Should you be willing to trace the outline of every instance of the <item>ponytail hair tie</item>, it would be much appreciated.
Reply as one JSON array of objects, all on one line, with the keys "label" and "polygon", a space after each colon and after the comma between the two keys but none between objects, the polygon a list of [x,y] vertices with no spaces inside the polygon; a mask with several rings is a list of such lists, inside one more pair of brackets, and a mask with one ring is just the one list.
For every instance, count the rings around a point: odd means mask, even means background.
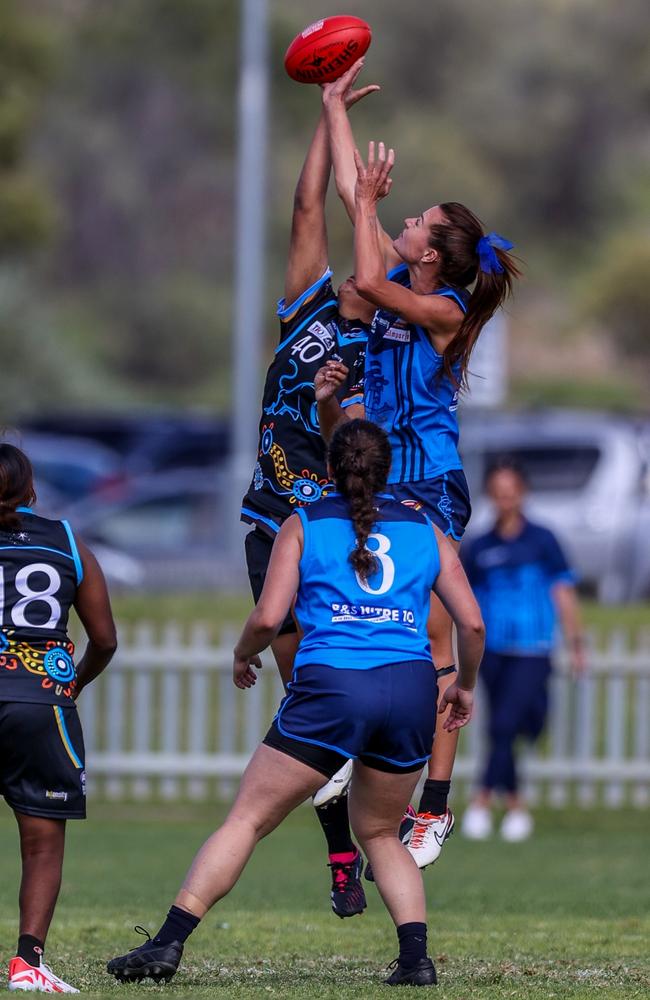
[{"label": "ponytail hair tie", "polygon": [[475,247],[479,257],[479,264],[481,271],[488,274],[497,273],[503,273],[504,269],[495,251],[496,248],[508,251],[515,247],[513,243],[496,232],[491,232],[486,235],[481,237]]}]

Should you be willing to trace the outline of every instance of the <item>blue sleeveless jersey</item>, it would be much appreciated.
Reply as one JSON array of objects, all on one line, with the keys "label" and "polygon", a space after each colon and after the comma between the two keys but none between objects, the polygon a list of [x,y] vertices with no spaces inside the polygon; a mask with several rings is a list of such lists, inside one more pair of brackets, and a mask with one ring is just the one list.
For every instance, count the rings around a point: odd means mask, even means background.
[{"label": "blue sleeveless jersey", "polygon": [[431,524],[426,516],[385,495],[376,497],[377,521],[368,540],[368,548],[376,554],[380,566],[363,584],[347,559],[356,542],[347,502],[336,493],[310,507],[298,510],[304,533],[304,543],[295,613],[304,634],[295,659],[295,667],[313,664],[361,670],[406,660],[432,660],[426,626],[431,591],[440,570],[438,547]]},{"label": "blue sleeveless jersey", "polygon": [[[408,323],[389,311],[380,309],[375,315],[367,345],[364,400],[366,418],[380,425],[389,436],[393,454],[393,462],[388,483],[398,483],[433,479],[449,471],[463,468],[457,448],[458,438],[457,408],[459,394],[448,377],[441,373],[443,359],[435,350],[427,333],[422,327]],[[465,313],[469,296],[467,291],[444,287],[432,293],[454,299]],[[400,265],[388,274],[389,279],[409,287],[409,274],[407,265]],[[454,372],[460,380],[460,366]]]}]

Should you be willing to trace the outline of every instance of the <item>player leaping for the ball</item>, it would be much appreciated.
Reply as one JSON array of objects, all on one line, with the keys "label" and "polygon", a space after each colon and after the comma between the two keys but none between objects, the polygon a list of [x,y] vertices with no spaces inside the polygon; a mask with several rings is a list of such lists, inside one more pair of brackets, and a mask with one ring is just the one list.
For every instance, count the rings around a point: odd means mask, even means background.
[{"label": "player leaping for the ball", "polygon": [[[377,160],[372,153],[367,168],[356,152],[346,109],[346,95],[362,69],[361,59],[346,74],[322,89],[337,189],[355,226],[355,275],[357,291],[376,307],[366,356],[364,414],[388,432],[394,454],[389,487],[395,498],[425,511],[457,549],[471,514],[469,492],[458,449],[457,409],[459,393],[465,382],[469,359],[482,327],[506,299],[519,272],[509,252],[513,244],[494,233],[486,234],[480,220],[461,203],[440,203],[405,221],[404,231],[393,241],[377,219],[377,202],[389,193],[392,153],[387,157],[382,143]],[[447,805],[458,734],[439,728],[408,849],[421,868],[435,861],[453,828],[454,818]],[[429,633],[441,694],[455,679],[451,620],[440,602],[432,595]],[[334,394],[347,376],[345,366],[331,360],[319,373],[317,388],[321,426],[326,437],[344,416]]]},{"label": "player leaping for the ball", "polygon": [[[258,457],[251,483],[242,505],[242,519],[254,525],[245,542],[249,579],[255,601],[260,597],[274,541],[282,524],[297,508],[308,507],[332,490],[327,473],[324,442],[319,427],[313,382],[318,369],[331,358],[343,363],[348,374],[337,388],[337,400],[353,418],[362,410],[362,386],[367,330],[375,308],[357,295],[349,278],[334,292],[328,262],[325,200],[331,165],[326,126],[322,112],[296,187],[284,295],[279,302],[280,336],[265,382],[260,423]],[[351,762],[313,797],[316,812],[327,840],[332,879],[331,900],[333,911],[342,918],[363,912],[366,902],[361,882],[362,858],[352,840],[348,820],[347,788],[351,774]],[[290,680],[299,639],[294,619],[289,612],[271,646],[285,687]],[[347,108],[378,88],[374,85],[355,90],[348,88],[345,99]]]}]

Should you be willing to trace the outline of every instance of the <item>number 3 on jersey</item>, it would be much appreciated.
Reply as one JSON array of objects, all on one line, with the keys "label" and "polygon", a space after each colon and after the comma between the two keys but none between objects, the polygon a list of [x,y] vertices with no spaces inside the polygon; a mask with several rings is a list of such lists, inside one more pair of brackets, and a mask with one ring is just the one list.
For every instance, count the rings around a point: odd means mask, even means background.
[{"label": "number 3 on jersey", "polygon": [[368,541],[371,539],[377,542],[377,547],[368,550],[376,557],[380,564],[382,575],[382,579],[378,588],[374,588],[370,587],[368,581],[364,582],[355,571],[355,576],[357,581],[362,590],[375,596],[379,596],[388,592],[391,588],[393,584],[395,575],[395,566],[394,562],[387,554],[390,549],[391,545],[390,539],[385,535],[380,533],[373,533],[369,535]]},{"label": "number 3 on jersey", "polygon": [[[56,627],[61,616],[61,605],[55,596],[59,591],[61,584],[61,578],[57,570],[52,566],[46,563],[35,563],[22,567],[16,574],[14,586],[20,598],[11,609],[11,617],[13,624],[19,627],[26,627],[52,629]],[[49,620],[38,625],[28,621],[25,614],[29,605],[34,602],[44,602],[49,607],[50,613]],[[0,626],[4,624],[2,613],[5,605],[5,586],[4,567],[0,565]],[[48,579],[48,583],[44,590],[35,590],[30,585],[30,577],[37,573],[45,575]]]}]

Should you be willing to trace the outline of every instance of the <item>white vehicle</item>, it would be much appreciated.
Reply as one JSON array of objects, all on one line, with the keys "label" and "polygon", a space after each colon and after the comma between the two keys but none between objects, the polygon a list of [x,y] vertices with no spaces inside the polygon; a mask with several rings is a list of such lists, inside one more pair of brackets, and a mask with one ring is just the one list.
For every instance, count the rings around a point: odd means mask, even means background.
[{"label": "white vehicle", "polygon": [[650,476],[648,470],[647,434],[631,420],[603,414],[563,410],[515,413],[466,413],[461,424],[461,448],[472,499],[473,511],[467,538],[487,530],[492,522],[490,505],[483,493],[483,479],[489,466],[501,456],[511,456],[521,467],[528,478],[529,494],[527,509],[530,518],[554,530],[578,574],[580,585],[607,603],[641,599],[650,593]]}]

